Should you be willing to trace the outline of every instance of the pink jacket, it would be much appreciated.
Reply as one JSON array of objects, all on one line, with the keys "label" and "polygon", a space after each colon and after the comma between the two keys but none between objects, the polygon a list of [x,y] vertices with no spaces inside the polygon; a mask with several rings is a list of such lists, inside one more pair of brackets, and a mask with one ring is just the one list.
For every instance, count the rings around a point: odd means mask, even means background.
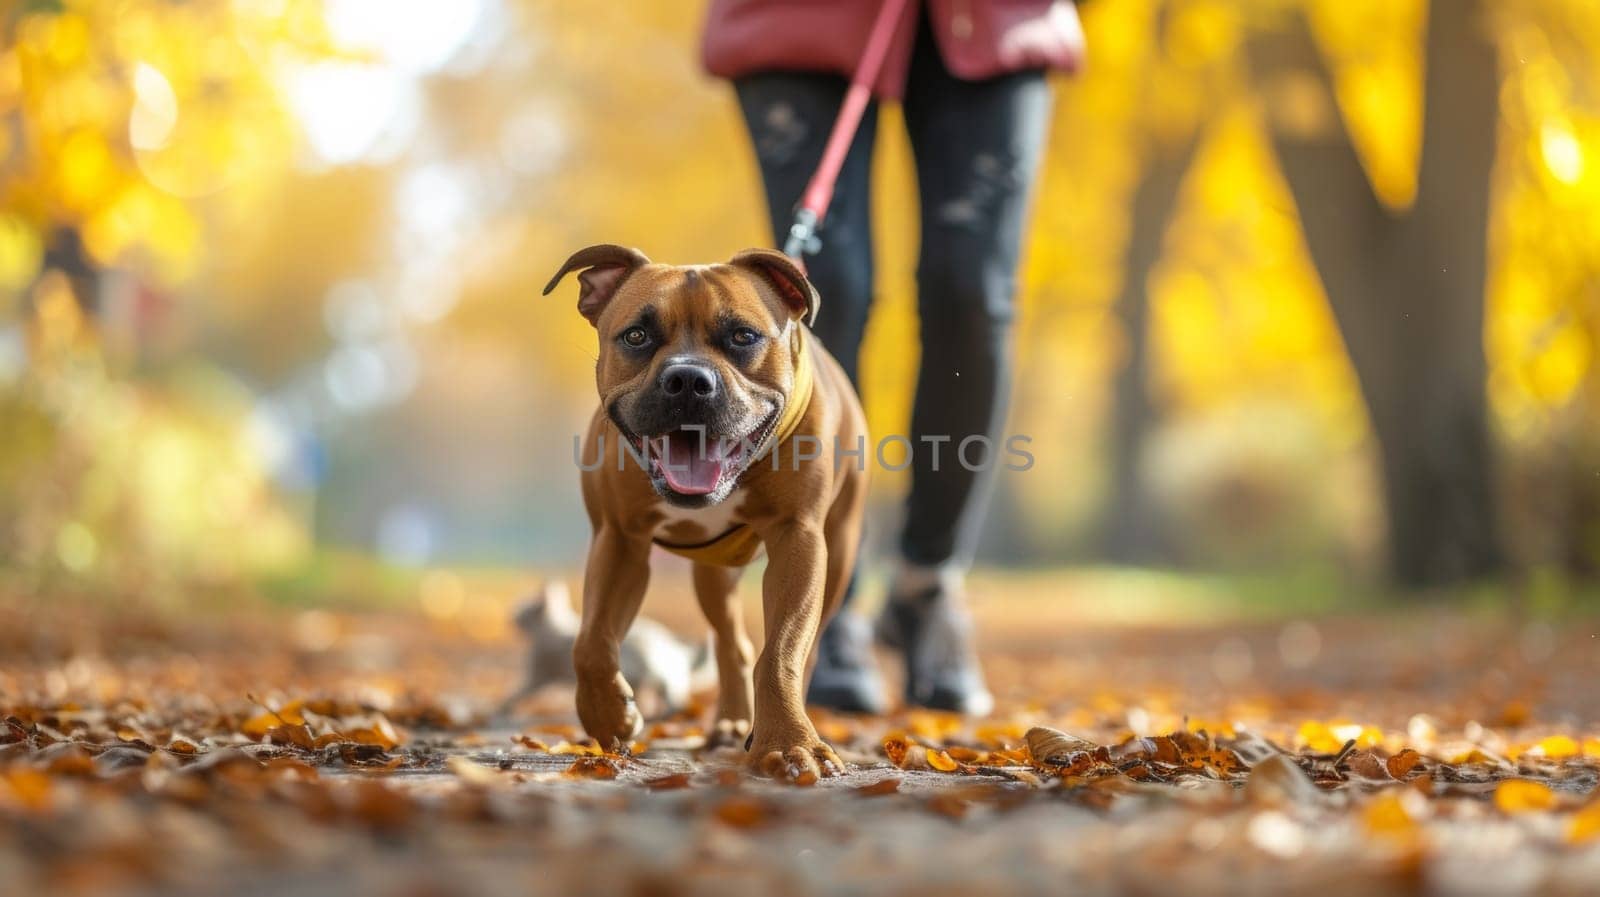
[{"label": "pink jacket", "polygon": [[[1084,37],[1072,0],[914,0],[907,5],[873,92],[882,97],[900,98],[903,94],[916,31],[916,19],[925,3],[941,57],[952,74],[962,79],[977,80],[1024,69],[1039,68],[1076,71],[1084,61]],[[710,74],[730,78],[771,70],[833,72],[848,78],[853,74],[880,5],[873,0],[712,0],[702,42],[702,62]]]}]

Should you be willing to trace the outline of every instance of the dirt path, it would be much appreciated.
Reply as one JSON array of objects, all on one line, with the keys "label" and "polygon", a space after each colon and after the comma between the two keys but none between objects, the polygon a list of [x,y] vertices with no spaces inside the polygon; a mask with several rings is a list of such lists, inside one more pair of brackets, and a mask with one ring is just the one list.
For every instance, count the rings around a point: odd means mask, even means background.
[{"label": "dirt path", "polygon": [[[115,616],[44,604],[0,610],[0,874],[4,893],[510,894],[605,891],[646,894],[1005,893],[1594,893],[1600,884],[1600,697],[1595,620],[1513,623],[1436,611],[1393,618],[1170,626],[1088,624],[1020,600],[985,607],[986,656],[1001,706],[992,720],[968,721],[915,712],[878,720],[818,716],[819,728],[852,764],[848,775],[801,788],[746,777],[738,751],[703,752],[698,716],[654,724],[634,757],[596,756],[574,727],[566,693],[539,696],[515,725],[496,725],[484,715],[515,678],[517,646],[492,626],[406,614],[234,614],[227,619]],[[1044,751],[1026,735],[1036,725],[1065,731],[1087,742]]]}]

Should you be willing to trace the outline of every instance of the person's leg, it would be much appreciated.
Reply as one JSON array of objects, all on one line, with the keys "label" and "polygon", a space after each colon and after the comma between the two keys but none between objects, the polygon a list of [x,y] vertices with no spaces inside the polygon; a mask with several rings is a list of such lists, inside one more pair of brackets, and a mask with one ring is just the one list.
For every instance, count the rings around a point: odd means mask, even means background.
[{"label": "person's leg", "polygon": [[[816,168],[848,85],[844,79],[830,75],[774,72],[745,77],[736,82],[737,94],[763,178],[774,245],[782,246],[802,193]],[[805,257],[806,272],[822,299],[812,330],[856,383],[859,351],[872,296],[873,265],[870,219],[870,165],[878,112],[875,103],[868,108],[841,169],[833,202],[819,232],[821,251]]]},{"label": "person's leg", "polygon": [[946,71],[924,23],[913,60],[904,113],[916,161],[921,205],[922,242],[917,277],[922,354],[912,418],[912,438],[916,448],[900,546],[902,565],[892,589],[885,629],[908,653],[908,700],[936,707],[982,714],[992,704],[971,650],[970,629],[960,596],[961,577],[972,556],[986,504],[1009,392],[1013,308],[1029,192],[1038,167],[1049,116],[1049,89],[1042,72],[1022,72],[974,83],[958,80]]},{"label": "person's leg", "polygon": [[[877,117],[876,103],[869,107],[843,164],[829,213],[819,230],[820,251],[805,258],[807,273],[822,299],[813,331],[844,368],[852,383],[858,383],[859,350],[872,298],[873,274],[870,204],[870,167]],[[782,245],[797,203],[817,166],[847,88],[845,79],[824,74],[768,73],[739,79],[736,89],[765,185],[774,245]],[[871,629],[850,610],[859,580],[853,575],[843,596],[841,606],[820,637],[807,697],[809,703],[849,712],[881,712],[884,708],[883,688],[871,655]]]}]

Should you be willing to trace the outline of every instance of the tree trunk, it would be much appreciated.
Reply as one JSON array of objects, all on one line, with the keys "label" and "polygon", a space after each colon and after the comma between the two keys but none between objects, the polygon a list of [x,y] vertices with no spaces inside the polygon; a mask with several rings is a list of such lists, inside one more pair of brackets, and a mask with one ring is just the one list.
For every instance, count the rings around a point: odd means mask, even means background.
[{"label": "tree trunk", "polygon": [[1114,381],[1111,432],[1112,482],[1103,551],[1110,560],[1125,563],[1150,563],[1166,558],[1167,548],[1159,516],[1141,470],[1150,427],[1155,417],[1150,398],[1149,321],[1149,276],[1161,257],[1164,237],[1184,179],[1192,161],[1198,137],[1192,135],[1176,146],[1152,148],[1132,198],[1128,247],[1124,257],[1122,285],[1116,304],[1127,351]]},{"label": "tree trunk", "polygon": [[[1382,461],[1392,578],[1405,587],[1447,584],[1494,572],[1500,566],[1490,461],[1483,332],[1490,189],[1498,102],[1497,58],[1481,29],[1481,0],[1434,5],[1428,27],[1423,150],[1416,202],[1408,212],[1391,212],[1375,198],[1349,138],[1340,127],[1309,129],[1273,123],[1273,139],[1302,219],[1306,240],[1346,343],[1369,410]],[[1296,17],[1294,29],[1252,46],[1252,57],[1262,77],[1314,77],[1331,110],[1331,82],[1303,20]]]}]

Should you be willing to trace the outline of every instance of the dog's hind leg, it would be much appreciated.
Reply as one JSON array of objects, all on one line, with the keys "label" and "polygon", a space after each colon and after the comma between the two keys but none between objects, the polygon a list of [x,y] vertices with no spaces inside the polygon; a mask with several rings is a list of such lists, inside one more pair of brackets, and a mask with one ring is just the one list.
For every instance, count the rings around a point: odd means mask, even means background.
[{"label": "dog's hind leg", "polygon": [[750,731],[753,714],[752,676],[754,649],[745,627],[744,615],[738,601],[736,588],[741,569],[694,563],[692,576],[695,594],[713,632],[719,687],[716,718],[708,740],[709,747],[727,744],[742,745]]}]

